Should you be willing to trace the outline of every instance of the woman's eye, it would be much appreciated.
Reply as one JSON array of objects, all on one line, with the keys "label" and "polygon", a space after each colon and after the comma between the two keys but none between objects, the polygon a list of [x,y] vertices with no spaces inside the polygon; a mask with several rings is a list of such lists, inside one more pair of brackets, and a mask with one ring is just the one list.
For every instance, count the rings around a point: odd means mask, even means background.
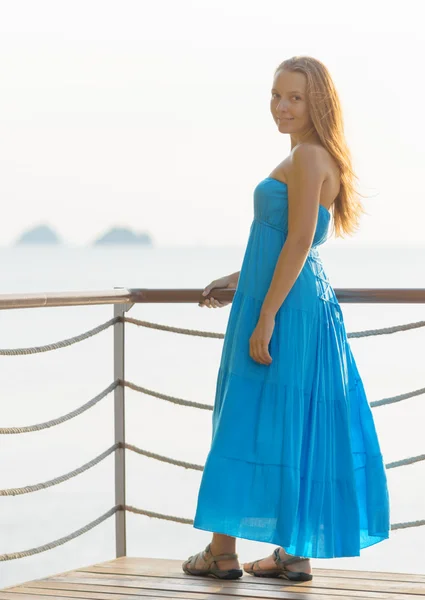
[{"label": "woman's eye", "polygon": [[272,94],[272,98],[273,98],[279,94],[273,93]]},{"label": "woman's eye", "polygon": [[292,98],[296,100],[301,100],[301,97],[299,96],[293,96]]}]

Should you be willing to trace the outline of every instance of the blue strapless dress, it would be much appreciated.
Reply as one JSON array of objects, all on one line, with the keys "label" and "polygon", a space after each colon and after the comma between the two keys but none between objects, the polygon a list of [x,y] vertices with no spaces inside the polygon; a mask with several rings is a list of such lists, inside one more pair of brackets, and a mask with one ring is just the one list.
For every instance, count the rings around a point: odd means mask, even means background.
[{"label": "blue strapless dress", "polygon": [[315,237],[303,269],[278,312],[269,348],[273,361],[269,366],[256,363],[249,355],[249,339],[254,329],[288,230],[287,184],[269,177],[259,183],[254,191],[254,217],[226,330],[217,382],[212,424],[212,441],[201,480],[194,523],[195,528],[283,546],[289,554],[318,558],[358,556],[361,549],[389,538],[389,499],[385,469],[373,418],[347,337],[341,308],[325,273],[316,247],[327,239],[331,214],[323,205],[319,207]]}]

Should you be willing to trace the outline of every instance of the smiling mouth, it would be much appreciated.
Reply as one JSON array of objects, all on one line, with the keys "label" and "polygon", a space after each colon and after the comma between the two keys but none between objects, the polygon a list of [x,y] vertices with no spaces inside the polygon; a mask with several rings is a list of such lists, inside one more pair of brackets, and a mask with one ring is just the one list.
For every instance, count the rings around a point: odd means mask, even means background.
[{"label": "smiling mouth", "polygon": [[286,121],[284,120],[290,121],[295,119],[293,118],[278,118],[278,121]]}]

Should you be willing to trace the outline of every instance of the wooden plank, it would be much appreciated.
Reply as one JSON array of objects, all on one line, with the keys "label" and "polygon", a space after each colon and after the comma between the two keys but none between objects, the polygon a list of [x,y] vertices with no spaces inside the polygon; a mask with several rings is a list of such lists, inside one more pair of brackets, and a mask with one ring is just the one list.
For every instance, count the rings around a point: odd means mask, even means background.
[{"label": "wooden plank", "polygon": [[[7,592],[7,600],[19,600],[23,599],[38,600],[45,598],[52,600],[52,597],[57,598],[73,598],[103,600],[137,600],[141,598],[180,598],[184,600],[217,600],[236,600],[234,595],[219,594],[219,596],[214,592],[196,592],[155,589],[153,597],[152,590],[146,590],[138,589],[136,595],[123,591],[123,587],[102,586],[102,591],[99,591],[99,586],[90,586],[91,592],[86,589],[86,586],[82,586],[83,592],[73,588],[64,590],[53,589],[49,590],[44,589],[36,590],[33,588],[25,588],[25,593],[24,595]],[[274,598],[280,598],[292,600],[301,600],[306,597],[303,593],[301,596],[297,595],[284,595],[274,596]],[[253,598],[257,599],[268,598],[268,596],[259,596],[251,594],[242,596],[243,599]],[[319,600],[326,600],[330,597],[326,595],[321,595]],[[355,596],[356,600],[362,600],[363,597]],[[1,600],[6,600],[6,597],[0,596]],[[351,596],[343,598],[351,600]]]},{"label": "wooden plank", "polygon": [[417,574],[388,572],[368,571],[344,570],[335,569],[313,568],[314,574],[320,576],[329,576],[353,578],[363,578],[375,580],[382,579],[386,581],[389,580],[395,581],[410,582],[425,583],[425,575]]},{"label": "wooden plank", "polygon": [[[234,581],[226,581],[208,578],[187,576],[186,579],[173,579],[167,578],[124,575],[112,575],[78,572],[65,577],[48,579],[53,582],[57,581],[83,583],[95,583],[99,585],[111,585],[126,586],[130,588],[155,589],[170,589],[194,591],[211,591],[239,596],[256,594],[262,597],[282,597],[282,594],[290,594],[294,593],[307,595],[309,599],[314,600],[319,593],[325,594],[329,597],[335,589],[344,590],[346,595],[355,595],[354,591],[360,596],[362,591],[389,592],[397,593],[397,600],[404,592],[401,586],[392,582],[395,590],[371,590],[350,579],[350,587],[337,587],[335,581],[315,587],[313,582],[300,583],[296,584],[280,579],[277,585],[275,580],[267,580],[266,584],[263,579],[247,577]],[[412,587],[408,594],[417,595]]]},{"label": "wooden plank", "polygon": [[[86,573],[99,573],[114,574],[141,575],[151,577],[164,576],[172,578],[186,579],[188,576],[182,571],[181,567],[174,571],[158,568],[147,568],[142,564],[141,566],[135,563],[131,566],[126,563],[109,564],[102,563],[93,567],[84,567],[77,570],[77,572]],[[341,580],[346,579],[367,580],[368,582],[389,581],[403,583],[412,583],[419,586],[423,585],[425,594],[425,578],[422,584],[419,576],[419,581],[400,580],[392,578],[388,579],[370,579],[367,572],[357,572],[359,577],[339,577],[336,572],[329,570],[329,573],[322,574],[318,574],[316,570],[313,570],[313,585],[318,583],[335,579]],[[271,579],[271,581],[279,585],[283,579]],[[255,577],[244,573],[244,577],[252,579]]]},{"label": "wooden plank", "polygon": [[[344,585],[339,587],[335,587],[336,578],[330,579],[315,576],[312,582],[305,583],[308,587],[309,593],[323,593],[324,587],[327,591],[328,595],[337,596],[344,596],[347,589],[352,589],[352,580],[343,581]],[[138,574],[137,569],[121,567],[112,566],[108,567],[99,567],[81,570],[77,570],[80,573],[104,574],[109,576],[120,575],[125,575],[135,577],[147,577]],[[290,587],[294,587],[298,590],[301,584],[292,584],[281,578],[276,579],[270,578],[256,578],[247,574],[237,581],[258,586],[264,584]],[[394,592],[400,594],[402,583],[397,585],[392,582],[393,590],[377,590],[371,591],[368,580],[363,580],[362,593],[364,597],[377,598],[384,598],[393,597]],[[183,573],[172,577],[167,577],[167,580],[179,579],[187,581],[189,576]],[[155,581],[159,580],[159,576],[155,576]],[[211,578],[202,578],[202,580],[211,580]],[[192,578],[197,580],[199,578]]]},{"label": "wooden plank", "polygon": [[[0,591],[5,592],[7,592],[19,587],[19,588],[27,584],[28,583],[34,583],[32,582],[27,582],[24,584],[20,584],[17,586],[9,586],[5,588],[1,588]],[[70,573],[72,573],[77,572],[73,569],[67,571],[58,573],[54,575],[48,576],[49,577],[61,576],[65,576],[69,574]],[[90,565],[90,567],[95,567],[99,565],[99,563],[95,563],[95,564]],[[34,580],[35,581],[44,581],[49,578],[42,578],[44,579]]]},{"label": "wooden plank", "polygon": [[[48,594],[41,592],[37,595],[21,593],[7,592],[0,592],[0,598],[3,600],[52,600],[52,598],[69,598],[73,599],[78,598],[84,600],[140,600],[141,594],[135,595],[122,594],[118,595],[104,594],[95,593],[87,595],[86,591],[81,593],[67,592],[67,595],[59,594],[53,591]],[[143,597],[153,600],[159,597],[155,592],[155,596],[149,595],[149,596],[142,594]],[[172,595],[168,595],[167,598],[177,597]],[[186,595],[185,596],[181,596],[181,598],[188,598]],[[198,598],[197,595],[192,598]]]},{"label": "wooden plank", "polygon": [[[246,598],[250,597],[263,598],[287,598],[289,592],[279,592],[270,596],[267,591],[275,592],[275,588],[270,588],[260,580],[254,583],[255,587],[248,590],[238,582],[229,582],[233,589],[233,595],[219,593],[219,599],[235,600],[234,590],[238,588],[244,593],[239,597]],[[216,598],[216,592],[203,591],[209,587],[201,587],[202,591],[197,590],[200,586],[191,583],[182,591],[177,591],[171,580],[168,589],[152,586],[156,593],[168,597],[201,598],[205,597]],[[88,584],[66,583],[41,581],[26,585],[24,590],[33,591],[38,587],[42,593],[47,589],[65,591],[71,589],[89,592],[99,590],[99,584]],[[308,590],[307,596],[317,600],[345,600],[352,597],[346,590],[331,590],[325,592],[312,588]],[[354,596],[357,600],[380,600],[384,599],[399,600],[412,600],[412,596],[409,595],[373,592],[362,592],[360,596],[357,592]],[[102,585],[102,591],[111,593],[122,592],[123,586],[110,586]],[[288,596],[298,600],[306,595],[301,588]],[[137,594],[141,595],[150,594],[152,589],[137,588]],[[208,585],[212,581],[207,581]],[[414,596],[414,600],[419,597]]]},{"label": "wooden plank", "polygon": [[[174,590],[172,587],[168,590],[154,588],[149,590],[137,589],[136,596],[129,591],[121,586],[117,587],[111,586],[102,586],[100,591],[99,585],[88,586],[86,584],[81,586],[83,596],[75,596],[73,595],[81,590],[73,589],[63,591],[51,588],[52,595],[57,598],[90,598],[101,599],[105,595],[108,600],[117,600],[117,598],[128,600],[134,598],[149,597],[162,598],[181,598],[187,600],[191,599],[198,600],[235,600],[235,598],[246,600],[265,600],[269,599],[274,600],[278,599],[287,600],[311,600],[310,594],[301,592],[297,593],[276,592],[268,593],[260,590],[258,591],[241,590],[239,595],[234,594],[230,595],[223,593],[216,593],[216,591],[206,591],[203,589],[200,591]],[[361,595],[353,595],[349,594],[337,600],[371,600]],[[315,595],[313,600],[329,600],[329,594],[325,594]],[[32,600],[39,600],[41,596],[35,595],[29,596]],[[46,588],[40,588],[40,594],[46,594]],[[30,588],[25,588],[27,593],[35,591]],[[20,600],[20,596],[16,595],[14,600]],[[396,598],[391,595],[391,599]],[[406,599],[410,600],[411,596]],[[49,596],[49,600],[53,597]]]},{"label": "wooden plank", "polygon": [[[163,598],[180,598],[184,600],[216,600],[217,596],[214,594],[201,594],[189,592],[183,592],[156,590],[153,597],[151,590],[137,590],[137,596],[126,592],[123,594],[122,588],[113,588],[106,586],[100,592],[98,586],[93,586],[93,591],[87,591],[83,585],[81,591],[73,586],[72,590],[70,589],[46,589],[26,588],[18,592],[20,588],[15,588],[17,592],[0,592],[0,600],[52,600],[52,598],[68,598],[88,600],[140,600],[140,598],[154,599]],[[220,600],[235,600],[230,596],[220,595]]]},{"label": "wooden plank", "polygon": [[[159,581],[139,582],[131,580],[124,583],[120,580],[110,580],[110,578],[103,577],[92,584],[84,580],[73,581],[67,585],[70,590],[74,584],[80,584],[82,590],[92,591],[99,590],[101,585],[101,591],[122,592],[124,588],[127,593],[140,593],[142,589],[149,592],[167,591],[173,593],[179,592],[186,598],[188,593],[195,593],[197,598],[206,596],[214,599],[218,593],[220,600],[226,597],[232,600],[239,598],[276,599],[289,600],[329,600],[331,597],[328,592],[311,595],[307,589],[291,592],[279,589],[275,586],[255,585],[251,587],[242,586],[238,581],[224,582],[213,580],[190,582],[186,585],[175,586],[175,581]],[[350,593],[346,593],[343,597],[339,596],[338,600],[344,600],[354,598],[363,600],[364,596]],[[57,582],[49,582],[53,590]],[[40,582],[40,587],[47,585],[47,582]]]},{"label": "wooden plank", "polygon": [[51,600],[55,598],[77,598],[89,600],[135,600],[139,598],[180,598],[188,600],[236,600],[246,599],[319,600],[413,600],[425,599],[425,575],[326,569],[313,569],[314,581],[294,584],[283,579],[256,578],[247,574],[235,581],[226,581],[205,577],[192,577],[184,573],[181,568],[183,560],[123,557],[62,573],[0,591],[0,600]]},{"label": "wooden plank", "polygon": [[[297,583],[294,590],[287,590],[292,592],[301,587],[308,590],[312,587],[320,589],[325,589],[329,593],[331,589],[335,589],[355,591],[364,591],[387,592],[403,594],[422,595],[425,597],[425,585],[420,583],[412,582],[399,582],[378,580],[341,578],[343,579],[322,577],[310,582],[305,582]],[[143,580],[147,582],[152,578],[136,574],[99,573],[95,567],[94,571],[77,571],[82,575],[89,577],[99,578],[102,574],[109,578],[118,577],[132,579],[139,581]],[[294,587],[294,583],[288,582],[280,578],[278,579],[268,579],[268,583],[279,587],[284,586],[285,588]],[[259,583],[264,580],[247,575],[237,581],[240,582],[245,581],[244,585],[256,585],[258,588]],[[176,586],[178,586],[188,579],[193,580],[198,580],[198,578],[186,575],[184,578],[172,578]],[[224,585],[233,584],[234,582],[220,582]],[[157,581],[164,579],[158,576],[154,578]],[[205,581],[211,580],[211,578],[199,578]]]},{"label": "wooden plank", "polygon": [[[173,577],[179,575],[185,576],[181,568],[184,559],[179,560],[171,559],[157,559],[138,557],[123,557],[113,560],[100,563],[94,566],[98,567],[114,565],[118,567],[127,566],[137,566],[140,570],[140,574],[147,575],[152,575],[156,574]],[[320,577],[324,576],[329,577],[360,579],[376,580],[381,579],[385,581],[391,580],[395,581],[425,583],[425,574],[394,573],[389,572],[348,570],[313,568],[313,573],[314,577]],[[76,570],[88,570],[87,566]]]}]

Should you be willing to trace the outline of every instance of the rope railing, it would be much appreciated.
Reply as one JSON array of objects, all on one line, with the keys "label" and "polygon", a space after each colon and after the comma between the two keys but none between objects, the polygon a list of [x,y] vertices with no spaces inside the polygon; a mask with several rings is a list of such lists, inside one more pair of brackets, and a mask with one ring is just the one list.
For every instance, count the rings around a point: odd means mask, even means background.
[{"label": "rope railing", "polygon": [[[203,471],[205,466],[178,460],[150,452],[139,448],[133,445],[125,443],[123,447],[129,450],[149,458],[157,460],[161,462],[192,470]],[[418,462],[425,461],[425,454],[421,455],[410,457],[384,465],[386,469],[391,469],[403,466],[414,464]]]},{"label": "rope railing", "polygon": [[92,399],[80,407],[61,417],[42,423],[34,425],[17,427],[12,427],[0,428],[0,435],[9,434],[18,434],[38,431],[58,425],[79,415],[91,408],[115,389],[119,384],[119,379],[111,384],[96,396]]},{"label": "rope railing", "polygon": [[169,464],[187,469],[190,469],[200,471],[204,471],[204,466],[183,461],[163,456],[137,447],[131,444],[124,443],[124,448],[128,450],[132,451],[136,453],[155,460]]},{"label": "rope railing", "polygon": [[390,469],[395,468],[402,466],[410,465],[415,463],[420,462],[425,460],[425,454],[421,455],[420,455],[404,459],[390,463],[389,463],[385,465],[386,469]]},{"label": "rope railing", "polygon": [[[16,356],[27,355],[46,352],[63,348],[85,340],[96,335],[109,328],[117,323],[122,322],[153,329],[187,335],[201,337],[219,339],[224,339],[224,334],[220,333],[169,326],[127,317],[115,317],[101,324],[96,327],[76,336],[53,343],[48,344],[41,346],[23,348],[5,349],[0,349],[0,355],[7,356]],[[356,332],[347,333],[347,338],[358,338],[389,334],[416,329],[425,326],[425,321],[419,321],[401,325],[378,329],[367,330]]]},{"label": "rope railing", "polygon": [[[205,466],[168,457],[142,449],[134,445],[126,443],[116,443],[105,451],[88,462],[68,473],[42,483],[15,488],[0,490],[0,496],[12,496],[21,495],[38,491],[60,484],[90,469],[98,464],[110,455],[117,449],[123,448],[151,459],[183,468],[202,472]],[[390,469],[417,463],[425,460],[425,454],[423,455],[415,456],[386,464],[385,469]]]},{"label": "rope railing", "polygon": [[69,541],[76,538],[92,529],[120,510],[125,508],[117,505],[115,506],[99,517],[83,527],[63,537],[38,547],[22,551],[0,555],[0,562],[18,559],[34,555],[57,547],[64,544]]},{"label": "rope railing", "polygon": [[421,388],[410,392],[379,400],[370,402],[370,406],[373,408],[375,407],[382,406],[399,402],[403,400],[411,398],[425,393],[425,388]]},{"label": "rope railing", "polygon": [[151,322],[128,317],[123,317],[123,321],[127,323],[152,329],[164,331],[193,336],[203,337],[207,338],[224,339],[224,333],[210,332],[206,331],[175,327]]},{"label": "rope railing", "polygon": [[209,404],[204,404],[186,400],[162,393],[156,392],[147,388],[137,385],[131,382],[125,380],[121,382],[124,386],[135,391],[161,399],[162,399],[175,404],[199,409],[213,411],[213,406]]},{"label": "rope railing", "polygon": [[[178,405],[205,410],[212,411],[214,407],[210,404],[203,404],[192,401],[186,400],[159,392],[154,391],[125,380],[122,384],[132,390],[173,403]],[[370,402],[372,408],[394,403],[420,395],[425,393],[425,388],[421,388],[410,392],[379,400]]]},{"label": "rope railing", "polygon": [[114,325],[120,321],[119,317],[113,318],[94,328],[76,336],[58,342],[36,347],[9,349],[0,349],[0,355],[10,356],[19,355],[26,355],[40,353],[55,350],[73,345],[74,344],[80,342],[96,335]]},{"label": "rope railing", "polygon": [[48,481],[33,485],[25,486],[25,487],[0,490],[0,496],[17,496],[42,490],[64,482],[84,472],[98,464],[114,452],[117,448],[121,447],[121,444],[117,443],[90,461],[78,468],[68,473]]},{"label": "rope railing", "polygon": [[[174,516],[166,514],[157,513],[150,511],[145,510],[126,505],[125,508],[126,511],[158,519],[171,521],[179,523],[193,525],[194,521],[190,519],[179,517]],[[391,524],[391,530],[405,529],[408,528],[417,527],[425,525],[425,520],[418,520],[414,521]]]},{"label": "rope railing", "polygon": [[351,339],[356,338],[370,337],[372,336],[393,334],[398,332],[411,330],[423,327],[425,326],[425,321],[421,321],[417,322],[414,322],[402,325],[398,325],[384,328],[367,330],[356,332],[351,332],[347,333],[347,338]]},{"label": "rope railing", "polygon": [[[193,525],[195,520],[146,510],[134,507],[130,505],[116,505],[98,518],[92,521],[83,527],[67,535],[41,546],[22,551],[5,554],[0,554],[0,562],[9,561],[31,556],[57,547],[66,543],[76,538],[89,531],[106,520],[118,511],[124,511],[145,516],[179,523],[184,524]],[[425,520],[414,521],[391,524],[391,531],[402,529],[424,526]]]},{"label": "rope railing", "polygon": [[[73,411],[55,419],[35,425],[16,427],[10,427],[0,428],[0,435],[25,433],[39,431],[58,425],[79,415],[96,405],[97,403],[109,394],[119,385],[121,385],[138,392],[171,402],[178,405],[204,410],[213,411],[213,405],[195,402],[154,391],[125,380],[117,380],[111,384],[96,396],[80,407]],[[392,397],[370,402],[372,408],[399,402],[425,393],[425,388],[421,388],[417,390]]]},{"label": "rope railing", "polygon": [[[198,330],[174,327],[128,317],[122,317],[124,322],[147,328],[175,333],[200,337],[205,337],[219,339],[224,339],[224,334],[215,332],[203,331]],[[425,321],[419,321],[406,324],[383,328],[367,330],[356,332],[347,333],[347,338],[358,338],[390,334],[425,327]]]}]

